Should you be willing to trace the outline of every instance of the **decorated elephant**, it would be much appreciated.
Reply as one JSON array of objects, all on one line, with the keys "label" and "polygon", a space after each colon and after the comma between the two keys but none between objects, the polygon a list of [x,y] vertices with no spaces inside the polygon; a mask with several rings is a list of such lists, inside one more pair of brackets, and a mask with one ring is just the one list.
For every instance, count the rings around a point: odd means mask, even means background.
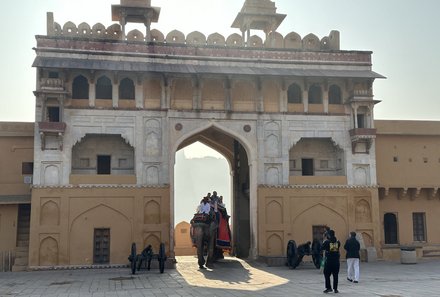
[{"label": "decorated elephant", "polygon": [[[215,254],[214,256],[217,230],[218,226],[214,216],[207,214],[195,214],[193,219],[191,221],[191,237],[193,245],[197,247],[198,264],[200,269],[205,269],[204,265],[206,263],[206,267],[212,268],[215,260]],[[207,253],[207,257],[206,261],[204,256],[206,251]]]}]

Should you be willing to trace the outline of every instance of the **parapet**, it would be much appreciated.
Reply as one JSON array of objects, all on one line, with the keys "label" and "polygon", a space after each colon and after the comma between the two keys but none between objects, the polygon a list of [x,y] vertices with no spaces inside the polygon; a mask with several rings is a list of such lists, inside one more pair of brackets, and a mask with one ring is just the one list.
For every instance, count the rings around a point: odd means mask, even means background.
[{"label": "parapet", "polygon": [[203,33],[196,31],[192,32],[185,36],[181,31],[174,30],[165,35],[160,31],[156,29],[151,30],[149,36],[138,30],[133,30],[124,35],[121,26],[115,23],[107,27],[100,23],[95,24],[92,26],[84,22],[77,26],[72,22],[69,21],[62,26],[54,21],[53,13],[47,12],[47,36],[60,37],[77,38],[95,40],[115,40],[145,43],[182,44],[186,44],[194,46],[238,47],[263,48],[283,49],[313,51],[331,51],[340,50],[340,35],[339,31],[332,30],[329,35],[319,39],[315,34],[309,34],[302,38],[297,32],[291,32],[284,36],[278,32],[274,31],[269,33],[264,41],[257,34],[249,37],[247,44],[241,35],[234,33],[228,36],[224,36],[218,33],[211,34],[206,37]]}]

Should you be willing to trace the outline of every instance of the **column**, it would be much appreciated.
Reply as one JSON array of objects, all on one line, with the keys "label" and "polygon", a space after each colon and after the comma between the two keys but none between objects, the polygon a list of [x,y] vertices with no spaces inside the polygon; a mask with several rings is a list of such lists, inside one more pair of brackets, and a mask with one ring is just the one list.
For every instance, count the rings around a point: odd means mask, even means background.
[{"label": "column", "polygon": [[119,95],[119,81],[115,74],[115,77],[112,82],[112,106],[113,108],[117,108],[118,107]]},{"label": "column", "polygon": [[169,109],[170,107],[171,87],[170,85],[171,83],[169,78],[165,76],[163,76],[163,78],[161,82],[162,89],[161,98],[161,109]]},{"label": "column", "polygon": [[142,77],[138,77],[135,86],[135,98],[136,108],[142,109],[143,107],[144,109],[144,103],[143,86],[143,82]]},{"label": "column", "polygon": [[198,110],[202,109],[202,104],[201,99],[202,101],[201,94],[201,84],[202,84],[199,77],[195,77],[192,79],[193,93],[193,109]]},{"label": "column", "polygon": [[96,85],[94,80],[91,80],[90,84],[89,85],[89,107],[95,107],[96,91]]},{"label": "column", "polygon": [[308,89],[306,88],[304,88],[303,93],[303,98],[304,112],[307,113],[308,113]]},{"label": "column", "polygon": [[328,90],[324,90],[323,95],[323,101],[324,113],[328,113],[329,111],[329,103],[328,88],[326,89]]},{"label": "column", "polygon": [[231,86],[231,82],[229,78],[227,78],[224,82],[224,105],[225,111],[231,111],[232,109],[232,95]]},{"label": "column", "polygon": [[357,113],[357,105],[355,105],[353,106],[354,116],[354,128],[358,128],[358,124]]},{"label": "column", "polygon": [[279,104],[280,112],[286,112],[288,111],[288,107],[287,98],[288,100],[287,87],[285,81],[282,81],[279,95]]},{"label": "column", "polygon": [[257,78],[256,83],[257,92],[256,105],[256,111],[259,112],[264,112],[264,101],[262,89],[262,82],[260,78]]}]

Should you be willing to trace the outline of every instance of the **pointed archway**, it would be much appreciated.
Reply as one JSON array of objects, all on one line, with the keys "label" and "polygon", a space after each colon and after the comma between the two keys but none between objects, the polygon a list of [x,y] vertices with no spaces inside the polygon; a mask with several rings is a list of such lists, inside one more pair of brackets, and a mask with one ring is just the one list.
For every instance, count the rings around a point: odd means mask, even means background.
[{"label": "pointed archway", "polygon": [[[174,181],[174,164],[177,151],[194,143],[199,142],[211,148],[224,156],[229,164],[231,176],[231,205],[228,210],[233,214],[231,222],[233,254],[241,258],[246,258],[254,255],[252,250],[256,248],[254,242],[252,233],[250,187],[251,183],[250,181],[251,177],[248,154],[248,149],[240,138],[216,126],[211,126],[180,138],[174,149],[173,159],[171,164],[173,176],[170,181]],[[174,208],[174,202],[177,198],[174,183],[171,186],[172,206]],[[172,226],[174,226],[174,216],[172,219]],[[185,199],[180,197],[177,199]]]}]

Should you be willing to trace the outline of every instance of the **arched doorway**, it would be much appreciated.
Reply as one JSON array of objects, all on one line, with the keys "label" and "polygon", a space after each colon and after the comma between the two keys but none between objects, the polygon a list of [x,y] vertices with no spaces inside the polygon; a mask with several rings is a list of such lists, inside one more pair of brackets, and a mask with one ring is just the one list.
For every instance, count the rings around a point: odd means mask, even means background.
[{"label": "arched doorway", "polygon": [[[232,240],[233,254],[238,257],[242,258],[246,258],[250,256],[254,247],[252,244],[251,226],[250,177],[250,169],[247,150],[237,138],[217,127],[212,126],[205,129],[186,136],[181,138],[181,140],[176,144],[171,165],[174,166],[176,159],[176,152],[194,143],[199,142],[211,148],[224,156],[228,163],[230,168],[231,188],[229,195],[231,196],[231,202],[228,209],[233,215],[230,222],[232,235]],[[175,192],[174,175],[179,173],[171,169],[173,183],[171,189],[172,200],[171,204],[173,208],[172,212],[173,214],[176,203],[176,199],[186,199],[181,197]],[[172,221],[173,227],[177,222],[173,216]],[[189,185],[188,186],[196,187],[199,185]]]}]

